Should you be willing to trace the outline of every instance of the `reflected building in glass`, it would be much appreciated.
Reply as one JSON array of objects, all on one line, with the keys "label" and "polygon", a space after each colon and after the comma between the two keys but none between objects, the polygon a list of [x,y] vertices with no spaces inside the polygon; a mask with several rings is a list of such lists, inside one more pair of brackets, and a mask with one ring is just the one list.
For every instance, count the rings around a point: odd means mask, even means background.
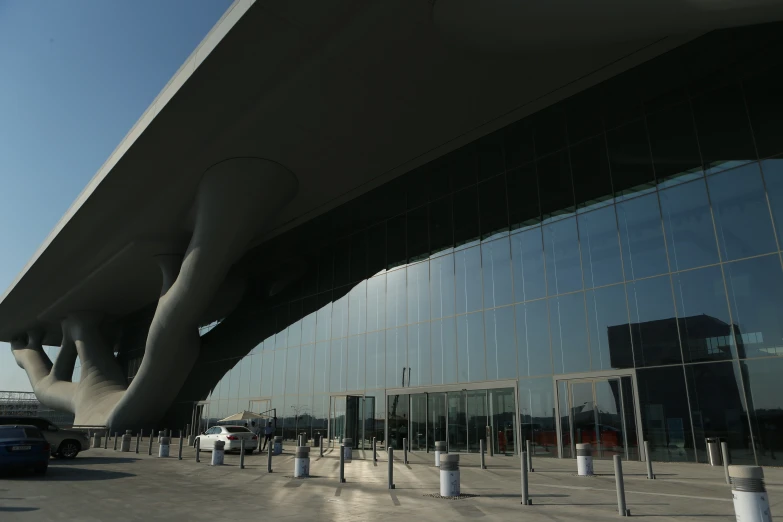
[{"label": "reflected building in glass", "polygon": [[773,464],[783,450],[783,271],[780,260],[783,225],[783,27],[775,24],[712,32],[487,135],[388,182],[282,234],[242,262],[263,265],[273,250],[289,275],[284,286],[259,288],[234,316],[203,334],[203,341],[228,343],[221,357],[194,369],[215,386],[190,400],[205,424],[243,409],[276,414],[276,432],[291,440],[298,432],[334,443],[347,436],[366,449],[373,439],[400,449],[405,438],[413,451],[432,451],[435,441],[447,441],[451,452],[478,452],[480,439],[489,439],[495,454],[515,455],[524,441],[530,441],[536,457],[572,457],[576,442],[592,442],[598,458],[640,458],[641,441],[649,440],[654,460],[705,462],[705,437],[719,437],[729,443],[733,462]]}]

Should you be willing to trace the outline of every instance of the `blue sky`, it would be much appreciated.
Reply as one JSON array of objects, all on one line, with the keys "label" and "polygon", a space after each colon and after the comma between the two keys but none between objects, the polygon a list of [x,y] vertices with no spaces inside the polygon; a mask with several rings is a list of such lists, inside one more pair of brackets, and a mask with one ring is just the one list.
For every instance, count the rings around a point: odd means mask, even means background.
[{"label": "blue sky", "polygon": [[[8,287],[90,179],[167,82],[230,5],[229,0],[0,0],[0,196],[0,295]],[[0,342],[0,390],[31,390],[25,372],[16,366],[8,345]]]}]

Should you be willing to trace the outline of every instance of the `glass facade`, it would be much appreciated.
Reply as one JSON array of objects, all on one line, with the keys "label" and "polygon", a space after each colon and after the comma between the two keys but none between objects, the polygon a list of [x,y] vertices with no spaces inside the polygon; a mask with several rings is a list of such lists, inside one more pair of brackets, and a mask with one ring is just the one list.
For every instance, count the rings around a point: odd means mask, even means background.
[{"label": "glass facade", "polygon": [[[783,449],[783,401],[774,382],[783,376],[783,275],[780,258],[783,223],[783,25],[772,24],[711,33],[450,153],[273,240],[265,250],[292,252],[307,260],[304,273],[284,289],[242,313],[263,326],[264,333],[246,356],[228,362],[231,368],[207,397],[210,418],[221,418],[243,409],[277,409],[278,430],[290,438],[296,432],[323,434],[349,410],[352,396],[366,399],[358,408],[365,437],[389,440],[410,430],[413,449],[425,449],[432,440],[464,436],[450,429],[453,422],[465,422],[466,450],[475,450],[480,426],[509,410],[508,395],[483,393],[480,405],[461,385],[515,382],[515,432],[501,435],[509,452],[517,436],[533,442],[537,455],[569,456],[570,443],[591,440],[608,453],[623,451],[634,457],[638,440],[650,440],[654,459],[704,461],[706,436],[728,441],[734,463],[770,463]],[[417,388],[443,386],[444,400],[418,394]],[[410,395],[388,395],[386,389],[410,388]],[[501,432],[512,417],[503,417]]]}]

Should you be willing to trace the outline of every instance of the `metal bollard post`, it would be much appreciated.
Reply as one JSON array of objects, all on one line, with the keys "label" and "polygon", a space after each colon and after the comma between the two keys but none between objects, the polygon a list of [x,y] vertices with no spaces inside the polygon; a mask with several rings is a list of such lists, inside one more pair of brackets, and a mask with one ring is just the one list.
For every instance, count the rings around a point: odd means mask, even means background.
[{"label": "metal bollard post", "polygon": [[294,478],[309,477],[310,463],[310,447],[304,446],[298,446],[296,450],[294,462]]},{"label": "metal bollard post", "polygon": [[[149,439],[148,455],[152,456],[152,452],[153,442],[154,438],[151,432],[150,441]],[[154,431],[153,432],[154,434]]]},{"label": "metal bollard post", "polygon": [[653,473],[652,465],[652,461],[650,453],[649,441],[644,440],[644,450],[646,462],[647,474],[647,479],[655,479],[655,475]]},{"label": "metal bollard post", "polygon": [[320,437],[318,442],[319,446],[319,451],[320,457],[323,457],[324,446],[323,443],[323,437]]},{"label": "metal bollard post", "polygon": [[485,450],[484,439],[480,439],[480,469],[488,469],[486,468],[485,459]]},{"label": "metal bollard post", "polygon": [[339,456],[339,480],[341,484],[346,482],[344,474],[345,462],[345,453],[343,445],[341,445],[339,451],[340,455]]},{"label": "metal bollard post", "polygon": [[725,479],[727,484],[731,483],[729,471],[729,454],[727,442],[721,442],[721,449],[722,457],[724,468]]},{"label": "metal bollard post", "polygon": [[736,519],[745,522],[772,522],[772,517],[764,480],[763,468],[759,466],[744,466],[732,465],[729,469],[734,508]]},{"label": "metal bollard post", "polygon": [[272,467],[272,457],[273,453],[271,445],[271,440],[270,442],[270,446],[267,451],[267,469],[268,473],[272,473],[273,472]]},{"label": "metal bollard post", "polygon": [[141,432],[138,434],[137,435],[136,441],[135,452],[137,454],[139,454],[139,450],[140,442]]},{"label": "metal bollard post", "polygon": [[184,439],[183,433],[184,432],[180,431],[179,441],[178,456],[178,460],[182,460],[183,451]]},{"label": "metal bollard post", "polygon": [[158,458],[168,458],[170,451],[170,437],[164,435],[161,439],[158,450]]},{"label": "metal bollard post", "polygon": [[534,472],[534,470],[532,462],[532,442],[529,440],[527,440],[526,443],[527,456],[528,466],[528,471],[530,472]]},{"label": "metal bollard post", "polygon": [[196,438],[195,441],[195,459],[198,464],[200,461],[200,438]]},{"label": "metal bollard post", "polygon": [[372,441],[373,461],[376,462],[377,462],[377,454],[376,441],[376,437],[373,437]]},{"label": "metal bollard post", "polygon": [[528,461],[527,463],[528,456],[526,452],[522,450],[521,455],[521,484],[522,498],[521,505],[532,505],[532,501],[529,497],[528,482]]},{"label": "metal bollard post", "polygon": [[403,438],[403,462],[406,466],[408,463],[408,455],[407,438]]},{"label": "metal bollard post", "polygon": [[243,437],[241,440],[240,438],[240,469],[245,469],[244,461],[245,455],[245,441]]},{"label": "metal bollard post", "polygon": [[114,434],[114,451],[118,450],[117,449],[118,441],[118,435],[116,431]]},{"label": "metal bollard post", "polygon": [[388,489],[395,489],[395,485],[393,479],[393,448],[389,446],[388,451]]},{"label": "metal bollard post", "polygon": [[622,460],[620,455],[614,455],[613,457],[615,474],[616,488],[617,494],[618,512],[620,516],[630,516],[630,511],[626,507],[622,466]]},{"label": "metal bollard post", "polygon": [[105,431],[104,438],[104,448],[102,449],[106,450],[108,447],[108,441],[110,434],[110,427],[109,429]]}]

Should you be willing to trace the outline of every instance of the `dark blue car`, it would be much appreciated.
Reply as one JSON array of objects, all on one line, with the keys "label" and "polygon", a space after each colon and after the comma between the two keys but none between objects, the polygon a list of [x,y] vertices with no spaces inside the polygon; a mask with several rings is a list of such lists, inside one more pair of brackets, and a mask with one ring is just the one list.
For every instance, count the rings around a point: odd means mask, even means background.
[{"label": "dark blue car", "polygon": [[44,474],[48,469],[51,447],[37,427],[29,425],[0,425],[0,471],[15,469],[31,469],[38,474]]}]

